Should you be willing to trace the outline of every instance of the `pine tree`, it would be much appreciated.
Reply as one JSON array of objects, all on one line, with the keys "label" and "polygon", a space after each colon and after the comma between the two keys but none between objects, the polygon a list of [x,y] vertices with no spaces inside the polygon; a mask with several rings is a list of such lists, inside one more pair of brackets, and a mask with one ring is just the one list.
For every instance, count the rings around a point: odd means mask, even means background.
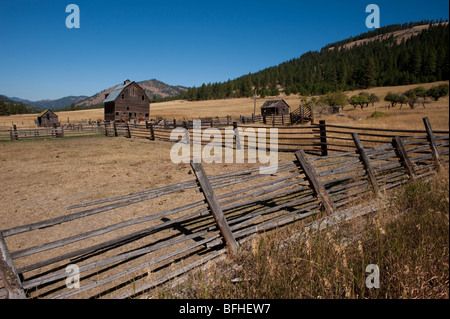
[{"label": "pine tree", "polygon": [[373,57],[369,57],[366,64],[363,79],[364,79],[363,83],[365,88],[368,88],[376,86],[377,82],[376,77],[377,77],[377,73],[375,61],[374,61]]}]

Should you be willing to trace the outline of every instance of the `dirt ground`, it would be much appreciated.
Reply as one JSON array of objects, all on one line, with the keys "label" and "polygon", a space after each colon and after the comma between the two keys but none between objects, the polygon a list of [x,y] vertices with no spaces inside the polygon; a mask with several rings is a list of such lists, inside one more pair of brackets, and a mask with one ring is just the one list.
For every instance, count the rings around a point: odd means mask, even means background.
[{"label": "dirt ground", "polygon": [[[2,203],[0,214],[0,229],[7,229],[70,214],[68,206],[132,193],[194,179],[190,164],[172,164],[169,153],[173,143],[136,139],[99,137],[50,140],[32,140],[0,143],[0,160],[2,168],[0,172]],[[7,238],[8,247],[12,252],[74,235],[78,233],[96,229],[134,218],[142,217],[155,212],[182,206],[202,194],[192,194],[192,190],[175,196],[163,196],[150,204],[146,202],[106,214],[90,217],[71,223],[71,228],[67,229],[64,225],[53,227],[50,232],[46,229],[35,231],[31,234],[26,233]],[[96,244],[90,239],[82,243],[67,245],[54,252],[28,257],[15,262],[17,268],[37,262],[41,258],[48,259],[81,246]],[[215,175],[259,166],[259,164],[205,164],[205,170],[208,175]],[[168,230],[151,238],[158,241],[161,236],[172,236],[178,233],[173,230]],[[292,154],[280,154],[279,162],[292,160]],[[114,236],[122,236],[137,229],[126,229],[114,233]],[[135,242],[137,247],[149,243]],[[148,227],[152,223],[147,223],[141,227]]]},{"label": "dirt ground", "polygon": [[[136,139],[97,137],[90,138],[61,139],[8,142],[0,143],[0,191],[2,198],[0,229],[43,220],[64,214],[67,206],[100,199],[108,198],[154,188],[193,179],[190,164],[173,164],[170,158],[170,150],[174,143]],[[247,169],[257,164],[213,164],[205,165],[206,172],[211,175]],[[288,154],[280,154],[280,161],[293,157]]]}]

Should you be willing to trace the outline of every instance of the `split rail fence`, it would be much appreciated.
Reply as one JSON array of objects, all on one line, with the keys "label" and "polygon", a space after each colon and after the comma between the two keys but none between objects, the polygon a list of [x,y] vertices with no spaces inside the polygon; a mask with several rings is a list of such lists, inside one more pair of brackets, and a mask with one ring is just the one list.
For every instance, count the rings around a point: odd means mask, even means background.
[{"label": "split rail fence", "polygon": [[0,297],[12,298],[128,298],[151,292],[154,288],[171,281],[183,274],[227,253],[234,254],[241,243],[255,234],[301,220],[307,221],[317,214],[334,215],[342,209],[361,200],[362,196],[379,196],[380,191],[394,188],[411,180],[427,177],[439,170],[448,169],[449,153],[449,135],[432,132],[429,121],[425,118],[426,133],[413,136],[393,136],[389,142],[369,147],[364,144],[362,135],[351,132],[354,149],[322,156],[307,155],[301,148],[295,152],[296,160],[279,164],[276,174],[260,174],[259,167],[216,175],[209,174],[201,164],[191,162],[192,173],[186,175],[187,180],[178,183],[114,197],[68,206],[69,212],[57,217],[0,230],[0,274],[3,283],[0,287]]},{"label": "split rail fence", "polygon": [[25,129],[21,128],[18,129],[15,124],[11,129],[0,129],[0,141],[12,141],[28,139],[39,139],[60,138],[65,137],[86,136],[90,136],[104,134],[104,127],[96,124],[65,124],[65,125],[52,128],[29,128]]},{"label": "split rail fence", "polygon": [[[324,156],[330,154],[356,150],[352,135],[357,132],[362,142],[368,147],[373,147],[390,142],[394,136],[405,137],[422,137],[427,133],[426,128],[422,130],[390,129],[355,127],[338,125],[331,125],[322,120],[317,124],[294,126],[277,126],[278,143],[277,152],[294,152],[299,149],[303,149],[308,154]],[[194,134],[193,121],[174,121],[163,120],[155,124],[148,122],[144,124],[120,123],[109,123],[104,125],[106,136],[120,136],[141,138],[166,141],[178,142],[180,140],[170,140],[172,129],[180,127],[188,130],[190,143],[197,138],[203,144],[208,144],[209,140],[203,140],[199,134]],[[231,122],[231,116],[227,122],[215,121],[211,118],[201,119],[201,130],[211,127],[220,130],[221,136],[225,136],[225,130],[239,128],[243,131],[250,129],[258,130],[267,129],[267,136],[266,145],[269,145],[269,126],[250,124],[237,124],[243,122]],[[450,131],[436,130],[434,132],[438,141],[444,140]],[[248,148],[248,135],[242,134],[240,141],[244,148]],[[225,139],[218,143],[225,147]]]}]

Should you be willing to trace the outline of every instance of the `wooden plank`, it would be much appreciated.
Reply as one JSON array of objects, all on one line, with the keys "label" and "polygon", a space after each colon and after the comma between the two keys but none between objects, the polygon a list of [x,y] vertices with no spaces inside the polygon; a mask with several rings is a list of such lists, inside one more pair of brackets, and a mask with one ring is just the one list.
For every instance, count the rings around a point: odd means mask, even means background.
[{"label": "wooden plank", "polygon": [[118,135],[117,129],[117,125],[115,121],[113,122],[114,132],[114,136],[117,137]]},{"label": "wooden plank", "polygon": [[221,207],[205,173],[201,163],[195,163],[191,161],[191,166],[195,174],[208,205],[211,211],[219,229],[221,234],[225,241],[228,247],[231,254],[234,255],[237,253],[238,246],[236,241],[228,224],[224,215]]},{"label": "wooden plank", "polygon": [[0,274],[4,283],[5,289],[7,290],[8,298],[11,299],[26,299],[26,296],[16,269],[5,241],[1,232],[0,233]]},{"label": "wooden plank", "polygon": [[322,156],[326,156],[328,155],[327,144],[327,136],[326,127],[326,123],[324,120],[320,120],[322,121],[319,121],[320,133],[321,154]]},{"label": "wooden plank", "polygon": [[130,123],[126,122],[127,136],[129,138],[131,138],[131,133],[130,129],[129,124]]},{"label": "wooden plank", "polygon": [[442,164],[438,150],[435,137],[430,123],[428,118],[426,116],[423,120],[426,130],[431,149],[431,153],[436,165],[439,170],[443,168]]},{"label": "wooden plank", "polygon": [[392,143],[397,154],[403,167],[404,167],[407,173],[410,177],[413,180],[417,179],[417,176],[413,165],[410,159],[409,158],[401,138],[397,136],[393,138]]},{"label": "wooden plank", "polygon": [[151,126],[149,126],[150,132],[150,140],[154,141],[155,140],[154,127],[153,123],[148,124]]},{"label": "wooden plank", "polygon": [[312,165],[309,162],[306,157],[306,155],[303,150],[298,150],[295,154],[304,172],[309,183],[315,194],[321,201],[324,208],[328,214],[333,214],[336,210],[335,205],[325,188],[317,176],[316,172]]},{"label": "wooden plank", "polygon": [[373,170],[366,152],[359,138],[359,137],[358,133],[353,133],[352,136],[356,147],[367,174],[370,182],[374,190],[377,195],[379,193],[379,189],[377,181],[374,174]]}]

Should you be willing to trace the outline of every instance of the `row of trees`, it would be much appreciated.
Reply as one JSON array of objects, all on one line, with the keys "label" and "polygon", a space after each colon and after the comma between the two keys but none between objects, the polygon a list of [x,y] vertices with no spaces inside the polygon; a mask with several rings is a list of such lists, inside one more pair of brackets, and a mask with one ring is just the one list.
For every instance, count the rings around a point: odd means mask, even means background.
[{"label": "row of trees", "polygon": [[[449,64],[449,27],[448,23],[431,26],[431,21],[422,21],[421,24],[430,23],[430,27],[424,30],[418,35],[399,42],[392,36],[384,40],[373,41],[349,48],[338,47],[341,43],[329,45],[320,51],[308,52],[299,57],[255,73],[250,73],[233,80],[229,80],[225,82],[204,84],[199,87],[193,87],[176,98],[195,100],[203,100],[253,96],[255,89],[261,97],[278,95],[280,86],[286,94],[317,95],[322,95],[327,92],[363,89],[376,86],[389,86],[431,82],[450,79]],[[364,34],[367,38],[392,31],[390,26]],[[349,39],[341,42],[346,44]],[[411,22],[408,26],[417,24]]]},{"label": "row of trees", "polygon": [[409,105],[412,110],[421,98],[423,107],[427,97],[428,98],[431,98],[437,101],[442,97],[449,95],[449,84],[441,84],[443,85],[434,86],[427,90],[423,87],[419,86],[413,89],[408,90],[402,93],[396,93],[388,92],[384,99],[385,101],[389,102],[391,107],[395,107],[397,104],[401,104],[400,108],[405,104]]},{"label": "row of trees", "polygon": [[[381,101],[380,97],[373,93],[371,94],[364,92],[354,95],[349,98],[347,96],[343,91],[335,91],[333,92],[329,92],[318,97],[309,98],[305,96],[301,96],[301,103],[306,106],[314,105],[317,106],[325,106],[331,109],[333,113],[337,113],[347,105],[351,105],[355,108],[360,105],[361,109],[370,105],[374,106],[375,103]],[[431,98],[435,101],[437,101],[442,97],[449,95],[449,84],[441,84],[443,85],[434,86],[427,90],[422,85],[399,94],[397,93],[388,92],[384,99],[384,100],[390,102],[392,107],[398,104],[404,105],[405,104],[409,105],[412,110],[421,99],[423,106],[427,98]]]}]

